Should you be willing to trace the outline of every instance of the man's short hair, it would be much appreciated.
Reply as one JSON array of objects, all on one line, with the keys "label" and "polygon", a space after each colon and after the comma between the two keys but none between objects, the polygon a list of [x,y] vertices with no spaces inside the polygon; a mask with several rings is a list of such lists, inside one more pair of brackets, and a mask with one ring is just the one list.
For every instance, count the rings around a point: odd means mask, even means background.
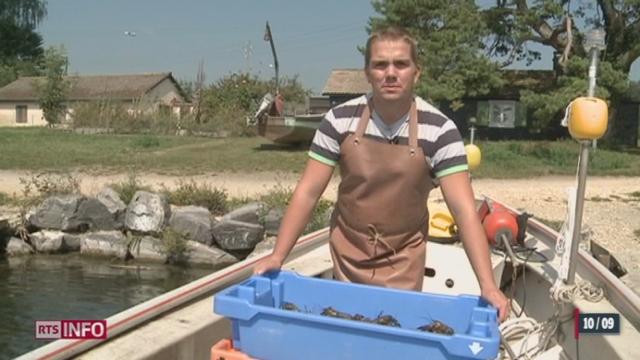
[{"label": "man's short hair", "polygon": [[367,41],[365,49],[365,68],[369,67],[371,56],[371,48],[374,41],[383,40],[402,40],[410,45],[411,55],[412,61],[419,67],[417,56],[417,41],[412,37],[408,31],[403,28],[396,26],[388,26],[372,32]]}]

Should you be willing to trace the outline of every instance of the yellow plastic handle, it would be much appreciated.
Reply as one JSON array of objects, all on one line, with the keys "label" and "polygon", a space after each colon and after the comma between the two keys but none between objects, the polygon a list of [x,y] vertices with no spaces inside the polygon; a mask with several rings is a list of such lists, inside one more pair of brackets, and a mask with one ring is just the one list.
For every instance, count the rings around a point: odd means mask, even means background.
[{"label": "yellow plastic handle", "polygon": [[450,232],[454,224],[454,220],[452,216],[448,214],[442,212],[438,212],[432,215],[430,222],[430,225],[437,229],[444,231],[448,231]]}]

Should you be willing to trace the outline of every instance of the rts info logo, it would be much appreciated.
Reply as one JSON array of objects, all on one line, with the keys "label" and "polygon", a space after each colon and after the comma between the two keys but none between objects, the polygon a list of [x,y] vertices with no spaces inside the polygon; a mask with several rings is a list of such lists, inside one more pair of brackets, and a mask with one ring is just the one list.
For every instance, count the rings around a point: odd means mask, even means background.
[{"label": "rts info logo", "polygon": [[107,339],[107,327],[106,320],[56,320],[54,321],[35,321],[35,339]]}]

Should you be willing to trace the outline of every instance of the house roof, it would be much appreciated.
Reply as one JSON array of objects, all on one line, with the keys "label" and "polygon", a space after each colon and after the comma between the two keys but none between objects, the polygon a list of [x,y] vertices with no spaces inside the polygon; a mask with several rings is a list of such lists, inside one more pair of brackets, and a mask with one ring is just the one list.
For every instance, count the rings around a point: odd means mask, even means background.
[{"label": "house roof", "polygon": [[[185,97],[180,87],[175,80],[170,72],[163,73],[125,75],[72,76],[67,76],[63,79],[70,81],[71,87],[66,99],[71,101],[108,99],[115,100],[131,100],[139,98],[149,92],[156,86],[166,79],[172,81],[182,96]],[[38,96],[33,85],[34,81],[44,80],[44,77],[22,77],[0,89],[0,101],[37,101]]]},{"label": "house roof", "polygon": [[363,69],[334,69],[329,76],[322,93],[324,95],[340,95],[347,94],[360,95],[365,94],[371,91],[371,87],[366,78]]}]

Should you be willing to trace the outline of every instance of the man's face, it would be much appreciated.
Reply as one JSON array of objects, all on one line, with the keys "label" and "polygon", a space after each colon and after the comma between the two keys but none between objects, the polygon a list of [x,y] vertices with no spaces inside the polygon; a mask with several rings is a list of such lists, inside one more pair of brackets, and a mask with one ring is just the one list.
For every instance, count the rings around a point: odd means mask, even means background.
[{"label": "man's face", "polygon": [[374,41],[371,45],[371,56],[369,66],[365,70],[368,81],[371,84],[374,96],[389,101],[406,99],[412,97],[414,86],[420,76],[420,71],[415,63],[411,60],[411,49],[409,44],[401,39],[396,40],[380,40]]}]

